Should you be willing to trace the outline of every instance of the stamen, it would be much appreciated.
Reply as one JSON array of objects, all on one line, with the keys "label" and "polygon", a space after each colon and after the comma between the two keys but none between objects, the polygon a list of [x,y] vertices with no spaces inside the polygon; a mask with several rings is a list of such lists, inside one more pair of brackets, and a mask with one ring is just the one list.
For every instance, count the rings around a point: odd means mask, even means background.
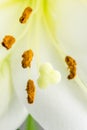
[{"label": "stamen", "polygon": [[72,57],[68,56],[66,56],[65,59],[66,64],[68,65],[68,69],[70,70],[70,73],[67,78],[69,79],[73,79],[76,75],[76,62]]},{"label": "stamen", "polygon": [[10,49],[15,42],[15,38],[12,36],[8,35],[4,37],[2,43],[2,44],[6,49]]},{"label": "stamen", "polygon": [[34,55],[32,50],[31,49],[26,51],[25,51],[22,56],[23,57],[22,64],[23,69],[24,68],[31,67],[31,62],[33,58],[33,54]]},{"label": "stamen", "polygon": [[34,81],[32,80],[28,80],[27,85],[26,92],[27,90],[28,98],[27,96],[28,103],[32,104],[34,102],[35,94],[35,88]]},{"label": "stamen", "polygon": [[[60,54],[60,56],[63,61],[63,64],[64,62],[64,60],[66,56],[66,54],[61,46],[58,42],[62,42],[60,41],[58,41],[54,35],[52,30],[50,28],[49,24],[48,24],[46,19],[45,16],[46,15],[43,15],[44,19],[44,21],[47,31],[52,42],[51,42],[53,46],[54,46],[58,53],[59,56]],[[75,81],[78,85],[79,86],[82,88],[84,88],[87,92],[87,87],[86,83],[81,80],[80,75],[79,77],[77,73],[75,80],[74,78]],[[64,65],[65,65],[66,64],[64,64]]]},{"label": "stamen", "polygon": [[32,11],[32,8],[28,7],[26,8],[25,8],[23,12],[21,18],[20,16],[19,22],[23,24],[26,23],[30,16]]}]

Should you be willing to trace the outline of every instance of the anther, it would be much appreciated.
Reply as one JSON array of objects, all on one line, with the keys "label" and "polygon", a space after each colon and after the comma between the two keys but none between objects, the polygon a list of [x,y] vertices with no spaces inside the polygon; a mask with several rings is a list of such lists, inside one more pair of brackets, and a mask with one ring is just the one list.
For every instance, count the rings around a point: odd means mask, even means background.
[{"label": "anther", "polygon": [[31,49],[26,51],[25,51],[22,56],[23,57],[22,64],[23,69],[24,68],[31,67],[31,62],[33,58],[33,54],[34,55],[32,50]]},{"label": "anther", "polygon": [[34,102],[35,94],[35,88],[34,81],[32,80],[28,80],[26,89],[28,96],[27,98],[28,102],[28,103],[32,104]]},{"label": "anther", "polygon": [[8,35],[4,37],[2,43],[2,44],[6,49],[10,49],[15,42],[15,38],[12,36]]},{"label": "anther", "polygon": [[19,22],[23,24],[26,23],[30,16],[32,11],[32,8],[28,7],[26,7],[23,12],[21,17],[19,18]]},{"label": "anther", "polygon": [[66,56],[65,59],[66,64],[68,65],[68,69],[70,70],[70,73],[67,78],[69,79],[73,79],[76,75],[76,62],[72,57],[68,56]]}]

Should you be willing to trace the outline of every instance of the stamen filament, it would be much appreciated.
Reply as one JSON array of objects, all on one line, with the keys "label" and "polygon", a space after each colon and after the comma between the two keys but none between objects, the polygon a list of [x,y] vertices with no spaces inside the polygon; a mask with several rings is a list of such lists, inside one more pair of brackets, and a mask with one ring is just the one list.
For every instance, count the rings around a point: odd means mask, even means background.
[{"label": "stamen filament", "polygon": [[33,11],[30,17],[29,22],[26,27],[24,31],[22,33],[17,39],[16,37],[17,41],[20,41],[28,31],[29,29],[30,31],[30,27],[32,26],[30,26],[32,22],[32,20],[37,11],[37,9]]}]

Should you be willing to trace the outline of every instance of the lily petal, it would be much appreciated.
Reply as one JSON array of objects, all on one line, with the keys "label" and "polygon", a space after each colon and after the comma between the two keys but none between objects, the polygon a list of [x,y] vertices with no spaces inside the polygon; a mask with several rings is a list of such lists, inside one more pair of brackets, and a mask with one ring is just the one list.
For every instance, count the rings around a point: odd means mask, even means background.
[{"label": "lily petal", "polygon": [[1,66],[0,64],[0,118],[2,116],[9,107],[10,101],[11,101],[12,93],[12,84],[10,74],[9,65],[8,67],[8,63],[5,59],[2,63],[0,61]]},{"label": "lily petal", "polygon": [[[78,74],[85,83],[86,84],[87,84],[87,80],[86,75],[87,71],[86,67],[87,51],[87,4],[84,3],[84,1],[80,1],[79,0],[75,1],[65,1],[67,2],[61,5],[60,6],[61,17],[60,18],[61,23],[59,28],[57,36],[58,36],[61,46],[63,46],[64,50],[67,54],[69,54],[75,58],[77,62],[77,64]],[[87,2],[86,0],[85,2]]]},{"label": "lily petal", "polygon": [[[72,126],[72,121],[70,120],[73,120],[73,127],[74,129],[78,129],[79,127],[78,128],[80,114],[83,120],[85,115],[84,110],[81,106],[82,104],[85,105],[87,100],[85,98],[86,94],[83,93],[81,89],[77,87],[77,84],[72,81],[73,82],[68,82],[70,81],[66,80],[66,76],[65,71],[66,73],[66,67],[65,69],[63,63],[60,58],[60,57],[52,46],[50,46],[52,41],[50,40],[49,35],[47,35],[45,28],[45,26],[43,26],[43,21],[41,22],[40,20],[39,25],[39,27],[36,32],[37,32],[34,39],[33,37],[33,41],[31,37],[28,39],[33,42],[31,43],[36,43],[35,46],[36,48],[37,44],[40,44],[40,50],[38,50],[38,53],[40,53],[40,57],[39,57],[42,63],[45,62],[49,61],[51,63],[62,73],[63,77],[63,82],[62,82],[56,86],[47,88],[47,89],[43,91],[44,90],[39,89],[37,84],[35,81],[36,85],[36,95],[35,99],[34,104],[31,105],[27,104],[27,100],[25,99],[26,95],[27,97],[25,89],[27,81],[27,79],[32,78],[36,81],[37,75],[38,75],[36,69],[35,62],[33,62],[32,68],[29,72],[29,75],[27,71],[25,72],[21,67],[21,62],[20,64],[21,58],[21,53],[18,58],[17,55],[17,51],[14,53],[11,64],[12,64],[12,70],[13,82],[20,99],[24,103],[28,109],[29,113],[31,113],[34,118],[42,125],[44,129],[48,130],[59,129],[61,130]],[[82,122],[81,126],[80,127],[84,128],[85,122]],[[35,39],[36,38],[38,38],[38,42],[34,42]],[[35,28],[34,30],[31,34],[31,36],[35,32]],[[21,45],[23,45],[20,50],[24,48],[25,48],[23,44]],[[75,112],[73,114],[73,110],[74,108]],[[16,63],[15,63],[14,59],[16,59]],[[30,74],[30,72],[31,72],[33,73]],[[81,101],[79,100],[80,98],[81,100]],[[78,123],[77,124],[77,125],[74,124]],[[20,41],[23,42],[25,41]],[[86,115],[85,118],[86,120]],[[22,76],[23,74],[23,78]],[[73,105],[73,109],[72,107]],[[67,114],[68,112],[68,116]]]},{"label": "lily petal", "polygon": [[[53,13],[54,11],[55,13],[54,8],[52,8],[52,4],[56,2],[49,1],[45,1],[45,5],[49,3],[48,9],[44,5],[44,9],[39,13],[39,12],[41,8],[39,8],[37,12],[29,23],[29,30],[25,31],[24,35],[21,36],[27,36],[25,38],[21,37],[21,40],[18,41],[19,44],[14,48],[11,54],[10,65],[11,63],[11,68],[12,80],[17,93],[20,99],[20,101],[24,103],[28,110],[34,117],[37,121],[39,121],[44,128],[45,129],[50,130],[54,130],[59,129],[59,130],[71,128],[73,125],[73,129],[79,130],[79,122],[82,123],[80,127],[85,130],[85,124],[86,126],[85,120],[87,120],[87,118],[85,114],[84,109],[86,105],[87,99],[86,93],[83,92],[82,89],[77,87],[77,83],[73,81],[69,82],[66,78],[66,69],[64,61],[64,59],[66,55],[63,51],[55,51],[55,49],[50,45],[54,45],[54,41],[57,41],[59,39],[55,40],[56,35],[57,37],[59,33],[56,33],[54,23],[56,26],[57,30],[59,25],[55,24],[51,8],[53,9]],[[38,69],[39,63],[49,62],[48,61],[57,69],[60,70],[60,71],[63,76],[63,82],[54,87],[50,87],[43,91],[38,86],[36,80],[38,77]],[[35,58],[32,63],[32,67],[29,71],[25,70],[21,67],[21,56],[25,49],[30,49],[34,50]],[[26,93],[25,89],[26,87],[27,80],[31,78],[35,81],[37,92],[36,90],[36,95],[34,104],[27,104]],[[63,6],[67,7],[66,5],[70,5],[69,8],[72,7],[72,3],[75,5],[71,0],[68,4],[68,0],[65,5],[62,6],[61,1],[60,4],[60,14],[62,15],[60,21],[62,21],[60,28],[61,27],[65,27],[63,26],[64,22],[61,20],[65,20],[63,18],[64,14],[67,14],[67,10],[64,8],[65,13],[64,11],[63,13]],[[21,28],[15,35],[19,36],[20,31],[24,28],[21,27]],[[56,42],[56,48],[60,47],[59,46],[59,42]],[[59,52],[61,52],[63,59],[61,60]],[[74,41],[76,40],[75,37],[73,37]],[[43,7],[38,1],[39,5]],[[66,45],[68,44],[62,44],[62,46]],[[83,104],[84,108],[81,108]],[[74,49],[72,53],[73,55],[74,51]],[[58,8],[57,13],[59,10]],[[64,40],[63,43],[65,43]],[[49,18],[48,16],[49,13]],[[36,65],[37,62],[37,67]],[[72,122],[73,119],[73,124]]]}]

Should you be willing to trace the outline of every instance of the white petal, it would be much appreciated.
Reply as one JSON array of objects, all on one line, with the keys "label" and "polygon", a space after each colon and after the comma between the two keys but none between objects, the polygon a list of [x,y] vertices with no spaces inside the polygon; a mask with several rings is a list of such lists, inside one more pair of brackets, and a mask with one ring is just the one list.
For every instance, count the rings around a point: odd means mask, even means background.
[{"label": "white petal", "polygon": [[40,58],[41,62],[50,62],[55,68],[56,69],[60,70],[61,73],[63,77],[62,82],[56,86],[52,87],[47,88],[49,89],[44,90],[40,90],[36,84],[36,88],[37,87],[36,91],[36,95],[34,103],[31,105],[27,104],[27,102],[26,97],[27,97],[25,89],[26,87],[27,80],[30,78],[34,79],[35,82],[37,78],[37,73],[34,67],[36,66],[34,65],[32,65],[31,74],[33,75],[28,74],[27,70],[22,69],[21,66],[21,54],[24,49],[26,49],[24,40],[23,46],[20,46],[20,55],[18,50],[16,50],[12,59],[12,74],[14,85],[15,88],[22,103],[23,102],[25,104],[28,109],[29,113],[31,113],[38,122],[47,130],[58,130],[56,129],[62,130],[66,130],[64,129],[70,130],[70,128],[73,128],[75,130],[85,129],[85,128],[87,125],[86,121],[87,119],[85,111],[84,110],[86,106],[87,108],[87,98],[86,93],[85,93],[78,87],[77,86],[74,81],[71,81],[71,82],[66,79],[67,75],[66,74],[67,69],[65,68],[63,63],[58,53],[53,47],[54,46],[50,46],[52,41],[49,40],[49,36],[45,31],[47,30],[44,30],[45,26],[44,26],[43,22],[39,24],[39,27],[37,31],[37,34],[35,34],[36,30],[34,29],[33,33],[31,33],[36,35],[33,35],[33,40],[29,39],[33,43],[35,43],[36,51],[37,49],[37,45],[39,44],[41,45],[40,50]]},{"label": "white petal", "polygon": [[[63,61],[61,59],[60,55],[58,55],[58,54],[53,47],[53,46],[50,47],[52,41],[49,40],[49,37],[45,31],[40,31],[39,38],[40,41],[38,41],[42,44],[41,53],[41,61],[45,61],[44,62],[48,61],[53,64],[54,67],[60,71],[63,77],[62,78],[62,82],[56,86],[46,89],[48,90],[43,91],[38,89],[38,85],[37,88],[37,89],[35,101],[33,105],[25,105],[27,106],[29,111],[34,117],[44,128],[44,129],[49,130],[70,130],[70,128],[74,129],[75,130],[85,129],[85,127],[87,127],[86,121],[87,119],[87,115],[85,111],[85,106],[87,109],[87,96],[86,92],[82,92],[84,91],[76,84],[74,80],[73,81],[69,81],[68,82],[66,73],[67,69],[64,65]],[[44,26],[43,26],[42,30],[44,30]],[[43,39],[45,40],[42,40]]]},{"label": "white petal", "polygon": [[[50,37],[47,34],[46,30],[44,30],[45,27],[43,21],[40,23],[38,27],[39,27],[37,32],[34,23],[31,30],[33,30],[29,36],[29,43],[31,43],[36,46],[31,46],[31,44],[27,45],[24,43],[28,40],[24,39],[22,40],[24,41],[20,41],[21,43],[15,52],[12,58],[12,74],[14,86],[17,92],[20,99],[20,101],[24,103],[28,109],[29,113],[31,113],[38,122],[47,130],[58,130],[56,129],[63,130],[70,130],[71,128],[75,130],[85,129],[87,126],[87,113],[85,112],[85,108],[87,108],[87,94],[84,92],[82,90],[74,81],[74,80],[70,82],[65,78],[67,77],[66,72],[67,70],[65,66],[64,68],[64,62],[60,59],[60,55],[57,56],[58,53],[51,45],[52,40],[49,40]],[[34,104],[31,105],[27,104],[27,102],[26,97],[27,97],[25,89],[26,87],[27,80],[30,78],[34,79],[36,82],[37,77],[37,73],[35,69],[35,65],[32,65],[32,72],[30,76],[30,70],[28,75],[28,70],[24,70],[21,66],[21,55],[24,50],[31,47],[37,50],[38,44],[41,44],[40,57],[41,62],[51,62],[55,68],[59,70],[62,74],[63,78],[61,83],[56,86],[52,87],[47,88],[49,89],[44,90],[40,90],[37,85],[36,95]],[[71,54],[76,57],[78,55],[75,55],[76,51],[74,50],[78,42],[77,43],[78,38],[73,37],[73,44],[70,40],[69,42],[69,46],[67,42],[65,44],[65,38],[63,42],[65,46],[68,45],[68,49],[66,50],[70,49],[71,50],[67,53]],[[72,44],[72,46],[75,44],[74,48],[70,46],[70,41]],[[71,9],[72,5],[70,3],[69,9]],[[62,13],[66,14],[66,12],[70,12],[71,11],[67,11]],[[77,12],[72,12],[73,15],[77,14],[75,13]],[[79,12],[78,10],[79,15],[81,15],[81,11]],[[67,32],[68,27],[68,25],[65,32]],[[76,29],[76,26],[73,26],[73,28]],[[75,31],[74,31],[73,35],[70,36],[74,36]],[[84,55],[82,54],[81,53],[81,49],[79,54]],[[64,34],[63,30],[61,35]],[[67,25],[71,23],[69,21]],[[62,23],[66,25],[64,22]],[[69,36],[67,36],[68,40]],[[87,54],[86,52],[85,50],[85,54]],[[67,4],[63,5],[66,6],[66,5]],[[35,62],[32,63],[35,64]],[[71,19],[70,15],[69,16]],[[75,20],[74,16],[73,17]],[[69,32],[70,34],[70,29]],[[72,49],[69,48],[71,47]]]},{"label": "white petal", "polygon": [[77,64],[78,73],[81,78],[85,83],[86,84],[87,84],[87,80],[86,76],[87,70],[87,61],[86,63],[87,59],[87,3],[86,5],[83,1],[83,4],[77,0],[77,2],[75,1],[67,1],[65,5],[65,3],[61,5],[60,11],[61,13],[61,24],[59,29],[57,35],[59,38],[61,42],[60,43],[63,47],[66,52],[67,55],[71,55],[76,60]]},{"label": "white petal", "polygon": [[3,113],[4,115],[4,112],[8,109],[10,104],[9,104],[11,100],[12,94],[11,96],[12,92],[12,86],[10,74],[8,63],[5,61],[1,63],[0,64],[1,64],[0,67],[0,117]]}]

